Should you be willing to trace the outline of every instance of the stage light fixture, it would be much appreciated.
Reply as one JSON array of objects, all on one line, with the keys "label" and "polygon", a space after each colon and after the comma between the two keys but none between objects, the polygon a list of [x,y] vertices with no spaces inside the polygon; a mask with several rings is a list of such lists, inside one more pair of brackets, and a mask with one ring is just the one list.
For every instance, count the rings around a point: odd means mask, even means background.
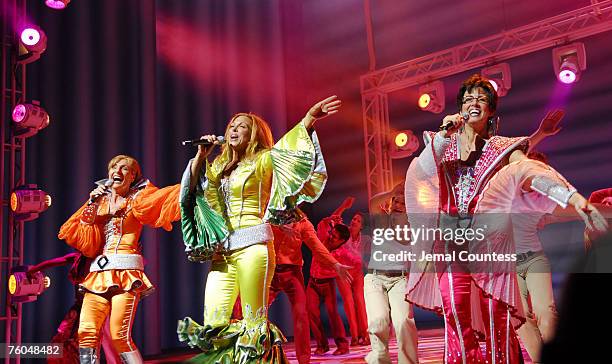
[{"label": "stage light fixture", "polygon": [[412,130],[402,130],[392,133],[390,136],[389,144],[390,146],[389,154],[392,159],[398,159],[407,157],[413,154],[419,147],[419,140],[414,134]]},{"label": "stage light fixture", "polygon": [[28,25],[22,29],[19,35],[19,49],[17,62],[21,64],[27,64],[39,59],[41,54],[46,50],[47,42],[47,37],[43,30],[39,27],[34,25]]},{"label": "stage light fixture", "polygon": [[559,81],[566,84],[570,84],[579,81],[582,71],[586,70],[586,53],[584,43],[576,42],[565,46],[554,48],[552,52],[553,64],[556,76]]},{"label": "stage light fixture", "polygon": [[8,280],[8,290],[11,296],[11,303],[22,303],[35,301],[39,295],[49,287],[51,283],[50,278],[46,276],[40,271],[33,273],[29,277],[27,273],[30,267],[28,266],[16,266],[11,269],[11,273]]},{"label": "stage light fixture", "polygon": [[506,95],[511,87],[511,76],[510,67],[508,63],[501,63],[489,67],[483,68],[481,71],[482,76],[486,77],[490,82],[497,92],[498,96],[502,97]]},{"label": "stage light fixture", "polygon": [[12,117],[15,134],[22,137],[29,137],[35,135],[39,130],[43,129],[49,125],[50,119],[48,113],[41,107],[39,102],[34,100],[31,104],[19,104],[14,107],[12,113]]},{"label": "stage light fixture", "polygon": [[41,213],[45,211],[51,206],[52,202],[51,196],[50,196],[45,192],[41,190],[34,184],[17,187],[10,195],[10,207],[14,214],[16,219],[22,221],[30,221],[36,219],[39,215]]},{"label": "stage light fixture", "polygon": [[440,113],[444,110],[445,104],[445,100],[444,85],[442,81],[436,81],[423,85],[419,87],[419,94],[418,105],[422,110],[427,111],[434,113]]},{"label": "stage light fixture", "polygon": [[70,2],[70,0],[45,0],[45,4],[50,8],[58,10],[61,10],[67,7]]}]

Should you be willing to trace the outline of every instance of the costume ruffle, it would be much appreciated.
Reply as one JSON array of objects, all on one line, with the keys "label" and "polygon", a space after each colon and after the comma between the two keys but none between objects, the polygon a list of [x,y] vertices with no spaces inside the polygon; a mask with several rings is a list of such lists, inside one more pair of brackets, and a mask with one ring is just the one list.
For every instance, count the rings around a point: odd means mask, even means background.
[{"label": "costume ruffle", "polygon": [[[326,169],[316,133],[309,133],[302,122],[300,123],[279,140],[271,150],[262,152],[255,158],[254,173],[271,168],[273,172],[271,185],[260,185],[261,189],[271,191],[263,221],[272,220],[276,213],[295,207],[302,202],[313,202],[317,200],[324,188],[327,178]],[[200,179],[195,191],[189,191],[191,176],[191,161],[184,172],[181,184],[180,202],[182,215],[181,221],[186,253],[191,261],[201,261],[211,259],[215,252],[221,250],[230,233],[223,211],[224,201],[219,192],[219,176],[223,168],[216,162],[206,165],[206,173],[200,175]]]},{"label": "costume ruffle", "polygon": [[271,151],[273,174],[271,195],[264,220],[271,220],[276,212],[295,207],[303,202],[315,202],[320,196],[325,186],[327,179],[327,172],[316,132],[310,133],[301,122],[277,142]]},{"label": "costume ruffle", "polygon": [[126,292],[130,291],[140,293],[141,297],[146,296],[153,292],[155,288],[143,271],[137,270],[107,270],[105,271],[90,272],[80,286],[91,292],[100,294],[115,290]]},{"label": "costume ruffle", "polygon": [[81,221],[81,217],[86,210],[96,208],[96,205],[89,205],[86,203],[78,210],[62,225],[58,234],[58,238],[65,241],[70,246],[78,250],[84,255],[89,258],[95,258],[101,251],[104,245],[103,227],[98,224],[87,224]]},{"label": "costume ruffle", "polygon": [[227,325],[215,328],[200,325],[188,317],[179,321],[177,331],[179,341],[188,343],[190,347],[197,347],[204,352],[188,361],[192,363],[222,364],[245,363],[276,363],[289,364],[283,352],[281,344],[287,341],[278,327],[268,321],[266,317],[261,318],[249,324],[244,320],[234,321]]},{"label": "costume ruffle", "polygon": [[197,193],[189,192],[189,187],[191,175],[191,167],[192,159],[189,163],[183,175],[181,183],[180,208],[181,210],[181,226],[185,248],[189,260],[194,261],[201,261],[210,260],[220,244],[227,240],[229,233],[224,218],[210,206],[202,191],[201,186],[206,190],[208,187],[208,180],[202,176],[199,187],[197,187],[200,191]]},{"label": "costume ruffle", "polygon": [[132,212],[135,218],[144,225],[148,225],[156,228],[160,227],[167,231],[172,230],[172,222],[177,221],[180,217],[180,210],[178,202],[180,189],[180,185],[173,185],[159,189],[149,182],[146,187],[138,193],[132,205]]}]

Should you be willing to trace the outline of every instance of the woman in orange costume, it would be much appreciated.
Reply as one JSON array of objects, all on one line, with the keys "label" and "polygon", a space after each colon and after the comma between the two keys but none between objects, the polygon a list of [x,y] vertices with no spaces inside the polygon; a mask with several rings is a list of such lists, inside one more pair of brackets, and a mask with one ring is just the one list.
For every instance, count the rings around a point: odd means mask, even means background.
[{"label": "woman in orange costume", "polygon": [[143,363],[142,358],[131,337],[131,329],[138,302],[141,298],[151,293],[154,288],[144,272],[144,260],[141,253],[140,236],[143,226],[162,227],[168,231],[172,229],[171,223],[180,219],[180,211],[178,203],[179,185],[159,189],[142,177],[140,166],[134,158],[124,155],[118,155],[108,163],[108,179],[95,182],[99,186],[90,193],[90,200],[86,203],[61,227],[58,237],[88,257],[93,258],[89,273],[79,285],[85,292],[78,330],[80,363],[98,363],[96,350],[99,345],[101,328],[109,314],[112,344],[124,363]]}]

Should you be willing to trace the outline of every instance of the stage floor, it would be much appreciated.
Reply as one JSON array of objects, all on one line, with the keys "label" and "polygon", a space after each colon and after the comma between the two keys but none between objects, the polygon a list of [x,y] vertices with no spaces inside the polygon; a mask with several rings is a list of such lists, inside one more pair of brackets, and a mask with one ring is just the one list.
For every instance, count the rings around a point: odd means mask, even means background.
[{"label": "stage floor", "polygon": [[[427,330],[419,330],[419,360],[421,364],[432,364],[443,363],[444,339],[444,331],[441,329],[429,329]],[[311,356],[311,364],[352,363],[365,363],[364,357],[370,350],[370,346],[361,346],[351,347],[350,353],[342,356],[333,356],[331,353],[336,349],[333,340],[330,340],[330,351],[323,356]],[[152,360],[147,360],[144,362],[148,364],[167,363],[179,363],[192,357],[195,354],[183,354]],[[293,342],[289,342],[283,346],[285,352],[291,364],[297,364]],[[392,362],[397,364],[397,346],[394,337],[390,342],[390,349]],[[526,364],[532,364],[526,352],[523,347],[523,355]],[[313,352],[315,348],[314,341],[311,342]]]}]

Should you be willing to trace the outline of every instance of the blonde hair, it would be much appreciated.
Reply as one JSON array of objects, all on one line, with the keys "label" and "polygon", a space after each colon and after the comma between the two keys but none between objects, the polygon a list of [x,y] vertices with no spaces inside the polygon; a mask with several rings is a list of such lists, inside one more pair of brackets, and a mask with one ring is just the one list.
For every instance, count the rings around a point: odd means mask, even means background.
[{"label": "blonde hair", "polygon": [[117,155],[110,160],[107,167],[109,172],[117,163],[123,160],[127,161],[128,166],[130,167],[135,174],[135,178],[133,183],[138,182],[142,177],[141,168],[138,161],[134,158],[130,156],[126,155]]},{"label": "blonde hair", "polygon": [[[264,119],[257,115],[252,113],[236,113],[230,120],[225,131],[225,139],[229,141],[230,133],[230,127],[232,124],[238,117],[243,116],[251,120],[251,124],[250,129],[251,133],[249,141],[243,158],[246,160],[254,158],[259,152],[266,150],[271,149],[274,144],[274,142],[270,128],[268,124]],[[233,159],[234,156],[232,148],[226,143],[222,147],[220,155],[214,161],[224,166]]]}]

